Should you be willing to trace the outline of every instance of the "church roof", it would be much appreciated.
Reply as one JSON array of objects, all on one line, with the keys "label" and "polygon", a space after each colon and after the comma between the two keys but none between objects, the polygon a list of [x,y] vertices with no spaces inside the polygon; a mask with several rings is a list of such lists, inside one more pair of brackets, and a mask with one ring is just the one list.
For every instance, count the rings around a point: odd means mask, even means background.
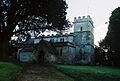
[{"label": "church roof", "polygon": [[27,47],[22,48],[21,52],[32,52],[36,49],[35,48],[30,46],[25,46]]},{"label": "church roof", "polygon": [[56,42],[52,44],[56,47],[61,47],[66,46],[70,47],[74,47],[76,46],[72,43],[67,41],[68,42]]},{"label": "church roof", "polygon": [[34,42],[34,38],[30,39],[29,40],[22,43],[17,43],[19,44],[15,45],[15,47],[20,48],[25,48],[25,47],[30,45],[34,46],[35,45]]},{"label": "church roof", "polygon": [[49,42],[45,40],[42,39],[39,43],[38,46],[38,48],[40,48],[44,49],[50,53],[53,54],[57,55],[58,53],[58,52],[54,46]]},{"label": "church roof", "polygon": [[31,39],[30,39],[22,44],[26,45],[32,44],[33,46],[34,43],[34,38],[33,38]]},{"label": "church roof", "polygon": [[37,44],[34,44],[34,39],[29,39],[29,40],[25,42],[21,45],[19,45],[19,48],[21,48],[21,52],[33,52],[35,50],[42,48],[43,50],[43,48],[50,53],[56,55],[58,54],[58,52],[55,48],[51,43],[47,41],[42,39],[43,40],[39,40],[41,41]]}]

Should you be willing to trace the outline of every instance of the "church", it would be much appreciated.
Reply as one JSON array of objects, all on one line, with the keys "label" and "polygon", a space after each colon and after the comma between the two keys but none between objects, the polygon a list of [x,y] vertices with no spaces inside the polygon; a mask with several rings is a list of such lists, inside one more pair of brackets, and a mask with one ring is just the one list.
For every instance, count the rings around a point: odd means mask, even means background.
[{"label": "church", "polygon": [[70,64],[92,64],[94,61],[94,28],[93,22],[90,16],[88,14],[87,18],[86,16],[76,18],[75,16],[73,24],[74,28],[74,32],[72,32],[69,34],[62,34],[50,35],[34,38],[31,39],[26,42],[21,46],[20,46],[18,50],[17,57],[21,62],[31,62],[36,61],[36,62],[53,63]]}]

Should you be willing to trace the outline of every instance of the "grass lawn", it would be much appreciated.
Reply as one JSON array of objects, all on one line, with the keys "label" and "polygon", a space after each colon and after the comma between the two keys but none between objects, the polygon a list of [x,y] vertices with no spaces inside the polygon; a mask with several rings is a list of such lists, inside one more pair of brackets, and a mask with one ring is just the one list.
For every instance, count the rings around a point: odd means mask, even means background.
[{"label": "grass lawn", "polygon": [[0,81],[12,81],[16,79],[17,75],[20,71],[21,67],[20,69],[20,66],[10,63],[6,62],[0,62]]},{"label": "grass lawn", "polygon": [[120,69],[118,68],[107,67],[93,66],[79,66],[75,65],[77,66],[73,65],[58,65],[57,64],[53,65],[53,66],[67,75],[72,77],[76,80],[74,81],[120,81]]}]

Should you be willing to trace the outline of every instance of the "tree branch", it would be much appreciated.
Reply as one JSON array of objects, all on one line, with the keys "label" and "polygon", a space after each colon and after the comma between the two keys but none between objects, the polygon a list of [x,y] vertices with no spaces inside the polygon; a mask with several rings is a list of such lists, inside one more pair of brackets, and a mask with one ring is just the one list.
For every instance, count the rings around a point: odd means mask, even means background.
[{"label": "tree branch", "polygon": [[37,30],[41,30],[46,29],[44,30],[48,29],[52,29],[51,28],[50,26],[46,26],[46,27],[37,28],[25,29],[18,30],[12,33],[12,35],[13,35],[20,32],[24,31]]}]

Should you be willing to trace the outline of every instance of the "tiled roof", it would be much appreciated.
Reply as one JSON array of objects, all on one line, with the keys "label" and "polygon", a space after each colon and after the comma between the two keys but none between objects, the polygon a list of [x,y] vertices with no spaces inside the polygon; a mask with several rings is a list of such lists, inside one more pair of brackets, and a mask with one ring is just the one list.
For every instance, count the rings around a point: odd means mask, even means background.
[{"label": "tiled roof", "polygon": [[54,55],[58,54],[58,52],[55,48],[51,43],[47,41],[42,39],[39,43],[38,46],[38,47],[43,48],[44,48],[49,52],[52,54],[56,54]]},{"label": "tiled roof", "polygon": [[35,48],[34,46],[29,46],[27,45],[23,47],[21,51],[22,52],[32,52],[36,49]]},{"label": "tiled roof", "polygon": [[22,44],[25,44],[23,45],[34,44],[34,38],[30,39]]},{"label": "tiled roof", "polygon": [[75,45],[73,43],[69,42],[57,42],[53,43],[53,46],[58,47],[66,46],[71,47],[75,47]]}]

